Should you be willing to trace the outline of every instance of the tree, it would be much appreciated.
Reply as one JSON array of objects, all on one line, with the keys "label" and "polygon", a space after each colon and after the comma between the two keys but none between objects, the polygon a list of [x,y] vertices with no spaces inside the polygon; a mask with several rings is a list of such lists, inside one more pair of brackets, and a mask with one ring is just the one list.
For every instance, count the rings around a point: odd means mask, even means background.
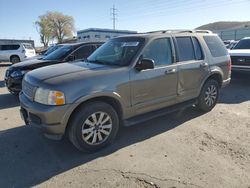
[{"label": "tree", "polygon": [[47,12],[46,15],[48,22],[50,30],[51,28],[52,36],[53,38],[57,39],[58,43],[62,43],[65,37],[69,37],[73,36],[74,28],[74,18],[71,16],[65,15],[59,12]]},{"label": "tree", "polygon": [[51,28],[50,28],[48,20],[46,15],[41,15],[43,16],[39,16],[38,21],[35,22],[36,28],[40,36],[40,39],[41,43],[45,46],[43,47],[48,47],[49,42],[53,37]]}]

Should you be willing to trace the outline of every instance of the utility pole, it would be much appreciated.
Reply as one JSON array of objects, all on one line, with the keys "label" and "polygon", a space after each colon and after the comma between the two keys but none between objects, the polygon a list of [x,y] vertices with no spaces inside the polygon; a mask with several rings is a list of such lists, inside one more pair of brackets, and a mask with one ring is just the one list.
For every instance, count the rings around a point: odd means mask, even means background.
[{"label": "utility pole", "polygon": [[111,13],[113,24],[113,28],[115,31],[116,26],[117,16],[117,9],[116,9],[114,4],[112,9],[111,7]]}]

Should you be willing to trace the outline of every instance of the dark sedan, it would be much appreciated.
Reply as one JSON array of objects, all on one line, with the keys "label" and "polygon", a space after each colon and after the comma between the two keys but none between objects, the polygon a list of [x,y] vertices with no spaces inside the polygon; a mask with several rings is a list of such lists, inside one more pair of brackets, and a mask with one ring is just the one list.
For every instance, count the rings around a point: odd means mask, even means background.
[{"label": "dark sedan", "polygon": [[55,64],[67,62],[76,60],[85,59],[95,51],[98,47],[102,45],[102,43],[98,43],[97,42],[93,43],[82,43],[68,44],[64,44],[64,46],[58,49],[46,56],[40,59],[35,59],[29,60],[16,64],[13,65],[7,69],[5,76],[5,83],[7,87],[10,92],[11,93],[16,95],[17,94],[22,90],[21,86],[22,80],[25,74],[30,71],[38,68],[47,66]]}]

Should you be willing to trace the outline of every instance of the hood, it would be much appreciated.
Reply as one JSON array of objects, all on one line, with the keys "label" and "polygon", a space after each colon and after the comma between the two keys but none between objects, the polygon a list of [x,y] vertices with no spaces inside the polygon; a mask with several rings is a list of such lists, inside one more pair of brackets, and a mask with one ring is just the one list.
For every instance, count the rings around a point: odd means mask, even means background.
[{"label": "hood", "polygon": [[233,49],[228,51],[231,56],[250,56],[250,49]]},{"label": "hood", "polygon": [[15,64],[10,67],[13,69],[28,70],[33,70],[33,69],[48,65],[55,63],[58,63],[59,61],[44,60],[42,59],[32,59],[24,61],[23,61]]},{"label": "hood", "polygon": [[90,71],[100,69],[112,69],[112,67],[105,65],[90,63],[79,61],[80,62],[68,63],[63,63],[46,67],[41,68],[32,71],[27,74],[27,77],[32,77],[33,79],[42,81],[45,80],[61,76],[65,76],[69,74],[74,74],[74,73]]}]

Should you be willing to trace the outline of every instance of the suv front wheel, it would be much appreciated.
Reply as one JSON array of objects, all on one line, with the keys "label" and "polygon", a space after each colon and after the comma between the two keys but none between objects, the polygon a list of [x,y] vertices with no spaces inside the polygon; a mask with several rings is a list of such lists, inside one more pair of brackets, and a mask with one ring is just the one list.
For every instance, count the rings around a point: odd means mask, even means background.
[{"label": "suv front wheel", "polygon": [[106,103],[102,102],[91,102],[85,104],[81,106],[79,110],[74,114],[69,126],[69,133],[68,131],[70,141],[72,142],[75,147],[81,151],[86,152],[93,152],[98,150],[106,146],[112,142],[115,138],[117,134],[119,127],[119,120],[118,116],[116,112],[112,106]]},{"label": "suv front wheel", "polygon": [[218,99],[219,93],[219,85],[217,81],[212,79],[211,79],[207,81],[202,88],[201,92],[198,98],[198,102],[196,106],[198,109],[204,112],[207,112],[212,110],[216,104]]}]

